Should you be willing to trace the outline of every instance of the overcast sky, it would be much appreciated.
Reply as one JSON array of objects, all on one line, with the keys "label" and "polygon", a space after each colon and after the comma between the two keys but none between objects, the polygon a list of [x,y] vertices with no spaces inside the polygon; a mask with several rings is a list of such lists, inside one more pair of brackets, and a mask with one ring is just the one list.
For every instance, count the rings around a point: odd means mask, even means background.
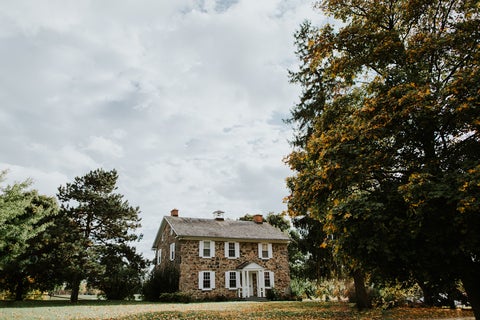
[{"label": "overcast sky", "polygon": [[292,129],[283,122],[298,99],[300,89],[288,82],[287,70],[293,70],[299,65],[294,54],[293,34],[305,18],[321,25],[323,17],[312,6],[312,0],[252,0],[196,1],[192,0],[112,1],[0,1],[0,170],[9,169],[8,182],[34,179],[34,187],[44,194],[55,195],[58,187],[96,168],[115,169],[119,172],[118,188],[132,206],[140,206],[144,237],[138,248],[148,258],[154,257],[150,249],[162,217],[169,214],[171,209],[178,208],[181,216],[211,218],[214,210],[224,210],[226,218],[235,219],[247,213],[281,212],[286,209],[282,199],[286,195],[285,178],[291,174],[282,160],[291,150],[288,140],[292,138]]}]

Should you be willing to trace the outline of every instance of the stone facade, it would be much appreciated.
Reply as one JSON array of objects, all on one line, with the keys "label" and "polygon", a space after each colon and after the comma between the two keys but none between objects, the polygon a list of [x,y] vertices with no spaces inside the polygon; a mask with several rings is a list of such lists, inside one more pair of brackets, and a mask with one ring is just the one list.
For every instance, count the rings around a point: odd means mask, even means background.
[{"label": "stone facade", "polygon": [[[238,288],[234,289],[230,289],[226,288],[225,280],[225,272],[238,270],[238,267],[246,263],[254,263],[260,266],[266,270],[274,273],[274,288],[283,294],[287,294],[289,289],[290,281],[288,258],[287,244],[272,244],[272,258],[268,259],[260,259],[258,252],[258,243],[250,242],[239,242],[240,257],[234,259],[225,257],[224,250],[225,241],[215,241],[215,256],[211,258],[203,258],[199,256],[199,240],[186,240],[181,242],[180,284],[179,285],[180,291],[187,293],[196,298],[209,298],[217,296],[221,296],[229,298],[235,298],[239,297]],[[199,279],[198,274],[202,271],[215,271],[215,289],[211,290],[203,290],[199,289]]]},{"label": "stone facade", "polygon": [[[265,297],[268,289],[275,288],[279,294],[285,295],[289,294],[290,278],[288,260],[287,241],[282,242],[249,240],[216,239],[205,237],[199,237],[195,239],[183,239],[177,235],[169,224],[165,223],[160,235],[157,235],[156,245],[157,255],[161,253],[161,258],[156,260],[158,269],[170,264],[174,264],[180,273],[179,284],[179,291],[187,294],[196,299],[223,297],[232,299],[252,296],[259,297]],[[207,258],[200,257],[200,241],[214,241],[214,254]],[[226,257],[225,242],[236,242],[239,253],[238,257]],[[266,248],[269,244],[270,258],[259,258],[259,243],[265,243]],[[210,282],[215,287],[202,288],[202,272],[209,272],[208,277],[215,276]],[[171,244],[175,245],[175,259],[171,260]],[[225,272],[232,272],[236,273],[231,280]],[[237,286],[229,287],[234,281],[237,276]]]},{"label": "stone facade", "polygon": [[[155,260],[155,264],[157,268],[162,268],[169,264],[175,264],[179,269],[181,259],[179,255],[180,251],[180,243],[176,237],[176,235],[173,231],[171,227],[167,223],[161,237],[161,240],[158,245],[156,252]],[[172,242],[175,246],[174,260],[170,259],[171,252],[170,252]]]}]

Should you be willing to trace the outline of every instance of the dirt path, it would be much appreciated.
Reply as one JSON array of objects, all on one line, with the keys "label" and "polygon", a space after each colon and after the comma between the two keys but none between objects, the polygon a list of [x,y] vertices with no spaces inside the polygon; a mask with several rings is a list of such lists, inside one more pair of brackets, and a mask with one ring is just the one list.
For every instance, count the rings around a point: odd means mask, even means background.
[{"label": "dirt path", "polygon": [[220,302],[216,303],[203,303],[181,304],[139,304],[117,305],[99,305],[57,306],[49,306],[10,308],[0,308],[0,320],[10,320],[14,319],[18,320],[29,319],[35,320],[40,319],[44,320],[48,319],[54,320],[94,318],[96,319],[115,318],[134,314],[150,312],[159,312],[174,311],[178,312],[199,311],[227,311],[231,310],[246,311],[250,309],[254,306],[255,302]]}]

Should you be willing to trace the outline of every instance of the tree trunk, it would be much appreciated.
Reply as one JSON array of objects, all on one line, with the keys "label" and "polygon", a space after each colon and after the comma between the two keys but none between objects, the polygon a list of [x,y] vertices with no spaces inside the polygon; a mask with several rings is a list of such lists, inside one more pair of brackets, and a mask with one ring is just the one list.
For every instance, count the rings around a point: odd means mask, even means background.
[{"label": "tree trunk", "polygon": [[365,287],[365,278],[364,274],[361,269],[357,269],[353,271],[353,276],[355,289],[356,299],[356,305],[359,310],[372,308],[371,304],[367,291]]},{"label": "tree trunk", "polygon": [[480,276],[470,273],[464,275],[462,278],[463,285],[467,294],[470,305],[471,304],[474,314],[476,320],[480,320]]},{"label": "tree trunk", "polygon": [[80,277],[77,275],[75,275],[73,279],[71,284],[72,288],[71,296],[70,297],[70,301],[74,303],[78,302],[78,298],[80,286]]},{"label": "tree trunk", "polygon": [[421,281],[419,281],[417,282],[421,289],[423,293],[424,302],[423,300],[424,305],[429,306],[433,306],[434,304],[433,297],[433,293],[429,285]]},{"label": "tree trunk", "polygon": [[15,290],[15,301],[22,301],[23,299],[24,290],[23,279],[18,281]]}]

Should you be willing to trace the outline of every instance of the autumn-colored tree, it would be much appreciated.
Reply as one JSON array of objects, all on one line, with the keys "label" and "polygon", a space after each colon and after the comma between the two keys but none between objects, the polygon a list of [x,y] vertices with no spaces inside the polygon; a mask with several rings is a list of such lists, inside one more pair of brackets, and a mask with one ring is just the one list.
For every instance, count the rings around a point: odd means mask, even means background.
[{"label": "autumn-colored tree", "polygon": [[124,244],[138,239],[137,235],[132,232],[140,226],[139,208],[130,206],[121,194],[115,192],[117,188],[116,184],[118,177],[116,170],[106,171],[102,169],[96,169],[81,177],[76,177],[73,182],[59,187],[57,195],[61,204],[60,216],[57,220],[59,226],[65,234],[65,241],[63,250],[65,265],[64,270],[66,279],[72,289],[71,302],[77,302],[80,282],[93,274],[99,274],[106,266],[102,264],[102,252],[101,248],[109,245]]},{"label": "autumn-colored tree", "polygon": [[445,278],[450,282],[461,278],[478,320],[480,313],[480,266],[480,132],[480,7],[477,1],[381,1],[331,0],[318,3],[320,10],[343,22],[316,28],[305,22],[296,36],[298,53],[301,63],[299,70],[291,72],[291,80],[301,85],[304,90],[299,103],[292,111],[291,123],[297,124],[294,148],[286,161],[296,173],[286,181],[291,192],[287,200],[291,216],[307,215],[320,221],[325,232],[331,236],[324,242],[333,248],[335,253],[350,262],[352,270],[370,270],[401,279],[413,277],[423,286]]}]

